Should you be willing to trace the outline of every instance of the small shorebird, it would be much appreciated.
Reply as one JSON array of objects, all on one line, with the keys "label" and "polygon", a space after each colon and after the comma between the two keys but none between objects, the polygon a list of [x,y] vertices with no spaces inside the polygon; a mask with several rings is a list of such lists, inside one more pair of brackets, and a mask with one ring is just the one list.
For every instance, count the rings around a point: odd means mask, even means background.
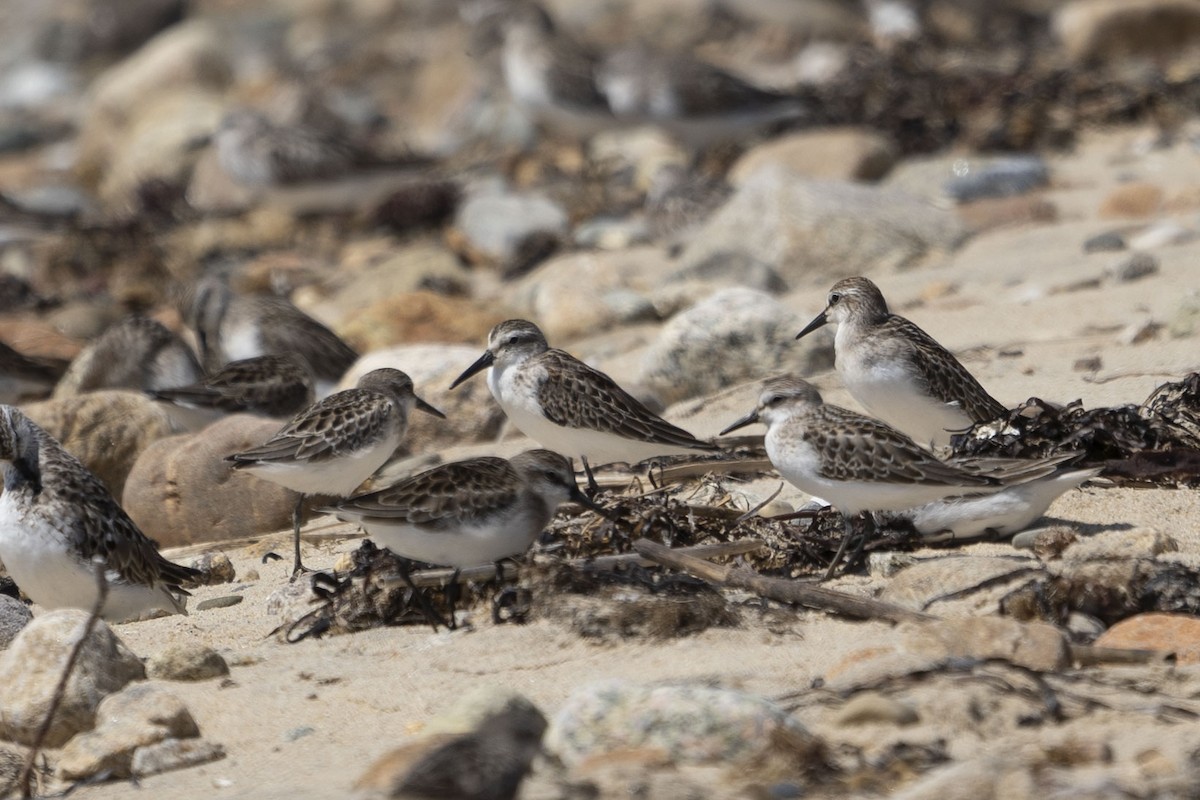
[{"label": "small shorebird", "polygon": [[354,788],[372,797],[404,798],[408,800],[515,800],[521,783],[538,753],[547,722],[538,709],[527,701],[517,698],[486,715],[475,729],[461,733],[429,735],[394,749],[376,761],[356,783]]},{"label": "small shorebird", "polygon": [[283,298],[265,295],[238,295],[221,278],[204,278],[195,286],[185,310],[185,318],[196,333],[206,370],[214,371],[230,362],[266,355],[290,356],[300,361],[314,378],[317,397],[324,397],[330,393],[344,374],[357,359],[358,354],[336,334]]},{"label": "small shorebird", "polygon": [[302,120],[289,124],[277,124],[260,111],[241,108],[226,113],[212,139],[218,164],[235,182],[251,188],[274,187],[336,179],[374,168],[391,168],[427,166],[428,160],[410,155],[387,156],[376,152],[350,136],[330,119],[321,124]]},{"label": "small shorebird", "polygon": [[54,392],[55,397],[105,389],[125,388],[143,391],[150,391],[192,383],[202,378],[203,370],[191,348],[176,334],[157,321],[140,315],[129,315],[110,327],[77,355],[68,367]]},{"label": "small shorebird", "polygon": [[492,13],[502,16],[499,23],[503,40],[502,67],[506,85],[514,101],[534,119],[571,135],[586,137],[619,124],[595,80],[600,57],[599,52],[574,39],[558,28],[545,10],[534,3],[516,3]]},{"label": "small shorebird", "polygon": [[[802,379],[786,376],[765,381],[756,409],[727,427],[721,435],[759,421],[768,427],[765,443],[770,462],[784,478],[800,489],[830,502],[846,517],[846,533],[825,578],[833,575],[851,537],[851,518],[863,512],[900,511],[954,496],[997,492],[1008,486],[1043,478],[1072,455],[1025,461],[1008,459],[949,462],[942,461],[902,433],[881,422],[846,409],[824,403],[817,389]],[[868,529],[874,523],[867,513]]]},{"label": "small shorebird", "polygon": [[592,510],[602,511],[578,489],[569,459],[548,450],[530,450],[508,459],[483,457],[445,464],[417,474],[387,488],[346,499],[329,510],[341,519],[359,523],[371,539],[405,559],[461,569],[481,565],[524,553],[550,521],[559,505],[570,500]]},{"label": "small shorebird", "polygon": [[347,497],[393,455],[406,433],[409,414],[414,407],[443,419],[442,413],[415,395],[411,378],[400,370],[376,369],[360,378],[357,387],[339,392],[317,402],[299,413],[263,445],[225,457],[233,466],[299,493],[294,512],[294,558],[293,577],[304,571],[300,551],[300,530],[304,498],[312,494]]},{"label": "small shorebird", "polygon": [[608,53],[576,40],[561,29],[541,6],[532,2],[516,2],[490,13],[500,15],[503,40],[502,66],[507,87],[514,100],[536,118],[575,135],[587,137],[605,129],[643,125],[657,125],[691,149],[700,150],[724,140],[739,138],[769,123],[802,117],[807,111],[799,98],[753,86],[735,75],[683,53],[661,51],[646,44],[618,47]]},{"label": "small shorebird", "polygon": [[290,417],[314,402],[312,380],[307,370],[291,357],[267,355],[231,362],[195,384],[151,392],[152,396],[173,406],[186,421],[188,429],[199,429],[224,414],[244,412],[274,417]]},{"label": "small shorebird", "polygon": [[526,320],[510,320],[497,325],[489,334],[487,350],[450,385],[452,389],[482,370],[489,369],[487,380],[490,392],[516,427],[546,448],[565,455],[580,457],[588,477],[589,489],[597,489],[588,459],[601,463],[621,462],[633,463],[672,454],[720,450],[715,444],[698,440],[688,432],[663,420],[618,386],[609,376],[591,367],[562,350],[550,348],[540,328]]},{"label": "small shorebird", "polygon": [[0,499],[0,559],[23,592],[43,608],[93,608],[98,596],[97,565],[103,565],[108,590],[101,616],[110,621],[128,620],[155,609],[186,615],[185,598],[188,593],[179,586],[199,576],[196,570],[165,560],[154,543],[141,532],[97,477],[48,434],[13,406],[0,406],[0,469],[5,487]]},{"label": "small shorebird", "polygon": [[604,58],[598,69],[596,80],[615,117],[630,124],[654,124],[691,150],[700,151],[726,141],[737,141],[773,123],[802,119],[808,114],[806,104],[799,97],[758,87],[722,69],[682,53],[667,53],[643,44],[617,49]]},{"label": "small shorebird", "polygon": [[906,318],[890,313],[879,287],[865,277],[850,277],[837,282],[829,293],[827,307],[797,335],[798,339],[832,321],[838,325],[835,341],[835,366],[851,395],[871,414],[922,443],[940,447],[949,444],[951,434],[1004,415],[1007,408],[990,396],[959,361],[925,332]]},{"label": "small shorebird", "polygon": [[880,515],[882,522],[892,517],[909,522],[925,542],[960,541],[986,537],[1005,538],[1023,530],[1043,515],[1055,499],[1099,474],[1100,468],[1059,470],[1045,477],[1006,487],[997,492],[949,497],[904,511]]}]

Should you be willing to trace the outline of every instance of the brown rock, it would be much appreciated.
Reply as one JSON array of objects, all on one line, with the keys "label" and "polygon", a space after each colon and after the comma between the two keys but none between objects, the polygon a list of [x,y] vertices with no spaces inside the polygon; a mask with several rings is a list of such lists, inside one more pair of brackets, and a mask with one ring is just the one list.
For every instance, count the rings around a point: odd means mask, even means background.
[{"label": "brown rock", "polygon": [[227,84],[231,76],[220,33],[209,21],[196,19],[183,22],[161,33],[132,55],[98,76],[91,85],[89,107],[82,117],[84,124],[77,141],[79,149],[78,170],[85,180],[98,182],[107,173],[115,149],[127,145],[128,123],[152,96],[204,87],[219,90]]},{"label": "brown rock", "polygon": [[55,326],[48,324],[45,320],[21,316],[10,316],[0,320],[0,340],[22,353],[30,356],[68,360],[73,359],[81,349],[79,342],[58,330]]},{"label": "brown rock", "polygon": [[1147,183],[1131,183],[1117,188],[1108,194],[1102,202],[1098,213],[1101,218],[1143,218],[1152,216],[1161,210],[1165,199],[1165,193],[1160,187]]},{"label": "brown rock", "polygon": [[1169,613],[1146,613],[1130,617],[1115,624],[1099,637],[1094,644],[1098,647],[1151,650],[1174,653],[1177,665],[1200,664],[1200,619],[1190,615]]},{"label": "brown rock", "polygon": [[1053,21],[1054,29],[1069,56],[1077,62],[1104,62],[1131,56],[1142,56],[1160,60],[1194,45],[1200,35],[1200,3],[1193,0],[1077,0],[1065,4],[1058,10]]},{"label": "brown rock", "polygon": [[972,230],[979,232],[1002,227],[1031,223],[1052,223],[1057,221],[1059,217],[1057,206],[1051,201],[1037,196],[1020,196],[1013,197],[981,199],[958,207],[958,212]]},{"label": "brown rock", "polygon": [[940,660],[948,658],[1001,659],[1038,671],[1055,671],[1065,668],[1069,662],[1069,652],[1064,635],[1055,627],[1042,623],[1023,623],[1010,619],[990,617],[948,619],[911,626],[906,633],[905,649],[920,656]]},{"label": "brown rock", "polygon": [[104,390],[71,397],[53,399],[28,405],[24,411],[33,421],[45,429],[101,479],[115,497],[121,497],[128,476],[138,458],[151,444],[173,433],[170,417],[152,401],[139,393],[122,390]]},{"label": "brown rock", "polygon": [[243,472],[234,472],[223,458],[228,455],[262,443],[279,429],[281,422],[248,415],[233,415],[213,424],[200,433],[170,437],[154,444],[137,461],[129,477],[123,499],[125,509],[142,530],[165,547],[221,540],[289,528],[296,495],[291,491]]},{"label": "brown rock", "polygon": [[873,131],[847,127],[811,130],[776,138],[754,148],[742,156],[730,169],[728,180],[733,185],[740,185],[744,179],[762,165],[769,164],[785,168],[805,177],[843,180],[874,181],[880,179],[890,170],[896,159],[896,148],[889,139]]},{"label": "brown rock", "polygon": [[486,340],[488,331],[507,316],[467,298],[446,296],[426,291],[419,291],[392,295],[375,303],[353,317],[339,332],[347,342],[362,353],[401,343],[422,342],[474,343]]}]

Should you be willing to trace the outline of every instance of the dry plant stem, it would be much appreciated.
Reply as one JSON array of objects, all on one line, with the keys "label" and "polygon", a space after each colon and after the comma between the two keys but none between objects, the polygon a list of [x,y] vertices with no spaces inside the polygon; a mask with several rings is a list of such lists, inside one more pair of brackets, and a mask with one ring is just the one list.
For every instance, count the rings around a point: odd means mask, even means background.
[{"label": "dry plant stem", "polygon": [[[413,585],[420,587],[437,587],[448,585],[452,580],[461,583],[492,580],[497,576],[494,565],[484,565],[460,570],[455,578],[455,570],[449,569],[424,570],[410,575]],[[765,545],[761,539],[751,538],[736,541],[707,545],[699,545],[674,551],[705,558],[726,557],[754,552]],[[567,563],[571,566],[601,571],[610,571],[620,566],[637,564],[643,566],[652,566],[655,562],[635,553],[602,556],[591,559],[574,559]],[[388,576],[380,579],[381,585],[388,588],[405,582],[400,576]],[[521,574],[519,569],[505,569],[505,579],[515,579]]]},{"label": "dry plant stem", "polygon": [[632,544],[639,554],[655,563],[686,572],[716,585],[747,589],[763,596],[784,602],[796,603],[807,607],[838,612],[847,616],[864,619],[878,619],[894,622],[922,622],[938,619],[932,615],[898,606],[798,581],[765,577],[749,569],[716,565],[646,539],[641,539]]},{"label": "dry plant stem", "polygon": [[108,594],[108,587],[103,564],[96,563],[96,576],[98,592],[96,601],[92,608],[81,633],[71,650],[53,694],[45,716],[37,732],[18,779],[22,798],[32,798],[32,779],[36,760],[56,714],[65,694],[66,687],[84,644],[99,620]]}]

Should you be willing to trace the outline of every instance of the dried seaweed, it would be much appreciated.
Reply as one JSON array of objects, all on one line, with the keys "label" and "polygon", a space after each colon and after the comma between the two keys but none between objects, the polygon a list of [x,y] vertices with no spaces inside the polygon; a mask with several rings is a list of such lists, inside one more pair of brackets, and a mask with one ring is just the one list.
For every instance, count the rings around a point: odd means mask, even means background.
[{"label": "dried seaweed", "polygon": [[[663,636],[688,634],[713,625],[731,624],[737,618],[722,594],[699,579],[637,564],[601,568],[592,562],[601,557],[632,552],[632,542],[645,538],[674,548],[730,542],[752,537],[766,543],[754,552],[722,559],[770,576],[792,578],[825,568],[844,534],[841,514],[829,508],[804,514],[797,521],[745,518],[720,478],[710,475],[694,482],[635,496],[604,494],[598,498],[612,519],[581,511],[559,513],[523,562],[518,587],[501,587],[518,573],[510,569],[501,581],[411,587],[395,578],[406,565],[412,571],[423,569],[365,541],[353,554],[353,567],[345,574],[318,573],[312,585],[321,603],[287,630],[287,641],[298,641],[309,636],[349,632],[387,625],[428,624],[426,607],[449,622],[452,608],[471,609],[489,606],[493,620],[518,622],[568,612],[570,626],[586,635],[606,634]],[[569,605],[567,597],[588,598],[588,602]],[[608,604],[606,609],[596,608],[596,599]],[[698,498],[708,501],[702,505],[689,502]]]},{"label": "dried seaweed", "polygon": [[1072,452],[1081,454],[1076,467],[1102,466],[1102,475],[1119,485],[1179,487],[1200,486],[1200,373],[1192,373],[1181,381],[1162,385],[1143,404],[1084,409],[1080,400],[1059,407],[1035,397],[1028,400],[1001,419],[977,425],[952,439],[952,448],[956,455],[1019,458],[1034,458]]},{"label": "dried seaweed", "polygon": [[1139,613],[1150,612],[1200,613],[1200,570],[1181,564],[1127,559],[1108,563],[1089,562],[1065,574],[1047,575],[1022,585],[1000,601],[1001,613],[1022,620],[1041,620],[1063,627],[1072,613],[1082,613],[1099,620],[1108,626]]}]

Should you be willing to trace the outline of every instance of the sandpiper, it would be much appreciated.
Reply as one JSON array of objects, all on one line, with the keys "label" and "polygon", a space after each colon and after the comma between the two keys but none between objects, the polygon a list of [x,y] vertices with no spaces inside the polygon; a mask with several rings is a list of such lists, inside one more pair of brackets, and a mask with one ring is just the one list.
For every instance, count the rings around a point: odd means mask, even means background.
[{"label": "sandpiper", "polygon": [[540,744],[547,725],[545,718],[533,704],[521,698],[514,698],[485,716],[474,729],[465,732],[431,734],[405,744],[380,757],[354,785],[363,795],[375,797],[405,798],[409,800],[514,800],[531,763],[541,750]]},{"label": "sandpiper", "polygon": [[[836,406],[825,404],[816,388],[802,379],[786,376],[765,381],[756,409],[727,427],[721,435],[759,421],[768,427],[765,441],[768,458],[779,473],[798,488],[828,501],[846,516],[846,533],[825,577],[832,577],[851,536],[851,518],[863,512],[897,511],[964,494],[998,492],[1007,486],[1043,478],[1069,455],[1035,461],[1000,460],[950,463],[940,460],[904,434],[879,421]],[[869,512],[866,516],[869,529],[873,524]]]},{"label": "sandpiper", "polygon": [[101,616],[112,621],[129,620],[156,609],[186,615],[185,598],[188,593],[179,586],[199,576],[196,570],[167,561],[115,500],[101,481],[52,437],[13,406],[0,406],[0,469],[5,487],[0,499],[0,557],[13,580],[29,598],[44,608],[94,608],[98,595],[97,567],[102,565],[108,590]]},{"label": "sandpiper", "polygon": [[241,469],[299,493],[294,511],[294,557],[293,578],[304,571],[300,553],[300,530],[304,498],[312,494],[347,497],[392,456],[405,435],[409,413],[414,407],[443,419],[442,413],[415,395],[411,378],[401,371],[388,368],[371,371],[362,377],[355,388],[336,393],[304,409],[262,445],[227,457],[235,469]]},{"label": "sandpiper", "polygon": [[510,459],[483,457],[444,464],[410,477],[390,487],[344,500],[331,509],[340,519],[358,522],[372,539],[395,554],[414,561],[459,568],[482,565],[524,553],[549,522],[560,503],[572,501],[593,510],[601,510],[577,488],[569,459],[548,450],[529,450]]},{"label": "sandpiper", "polygon": [[220,166],[233,180],[246,186],[258,188],[323,180],[344,176],[353,170],[374,165],[378,160],[370,151],[335,130],[308,124],[278,125],[258,110],[239,108],[226,113],[212,138]]},{"label": "sandpiper", "polygon": [[696,439],[692,434],[663,420],[618,386],[608,375],[591,367],[562,350],[550,348],[541,330],[529,320],[510,320],[495,326],[489,334],[487,350],[451,384],[451,390],[483,369],[489,369],[487,380],[491,393],[518,429],[552,451],[581,458],[592,491],[597,489],[588,461],[637,463],[666,455],[720,450],[716,445]]},{"label": "sandpiper", "polygon": [[662,51],[644,44],[619,48],[606,56],[598,68],[596,81],[616,118],[630,124],[652,124],[662,129],[692,151],[700,151],[726,141],[739,140],[773,123],[803,119],[808,113],[806,102],[799,97],[758,87],[722,69],[683,53]]},{"label": "sandpiper", "polygon": [[230,363],[196,383],[152,392],[152,396],[170,405],[188,429],[199,429],[225,414],[243,412],[275,417],[291,417],[315,401],[312,380],[307,370],[292,357],[267,355]]},{"label": "sandpiper", "polygon": [[230,362],[265,355],[291,356],[301,362],[315,379],[316,396],[326,397],[358,357],[357,353],[332,331],[280,296],[236,294],[222,279],[210,277],[199,281],[185,302],[185,318],[196,333],[206,370],[214,371]]},{"label": "sandpiper", "polygon": [[865,277],[850,277],[837,282],[829,293],[827,307],[797,335],[798,339],[832,321],[838,325],[835,341],[835,366],[852,396],[870,413],[922,443],[938,447],[948,444],[952,433],[962,431],[976,423],[989,421],[1006,413],[1005,407],[991,396],[954,356],[916,325],[900,316],[890,313],[879,287]]},{"label": "sandpiper", "polygon": [[76,356],[67,369],[54,392],[55,397],[104,389],[124,388],[149,391],[192,383],[201,379],[203,370],[193,351],[180,337],[157,321],[140,315],[129,315],[110,327]]},{"label": "sandpiper", "polygon": [[584,137],[618,125],[595,79],[600,57],[600,52],[572,38],[558,27],[544,9],[533,3],[514,3],[498,12],[503,40],[502,67],[506,85],[513,100],[533,118],[569,135]]}]

